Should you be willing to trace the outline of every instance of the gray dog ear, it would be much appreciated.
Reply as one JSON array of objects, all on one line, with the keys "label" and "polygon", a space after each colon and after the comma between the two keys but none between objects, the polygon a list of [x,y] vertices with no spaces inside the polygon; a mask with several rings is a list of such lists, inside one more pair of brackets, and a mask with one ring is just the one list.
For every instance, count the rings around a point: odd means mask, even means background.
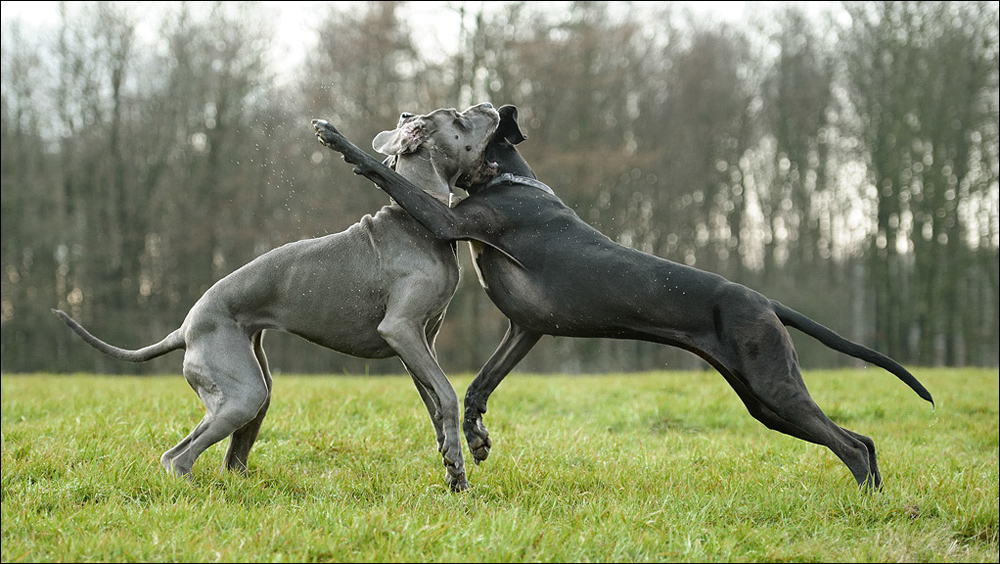
[{"label": "gray dog ear", "polygon": [[[394,130],[381,132],[373,139],[372,146],[374,150],[386,155],[400,155],[416,151],[427,139],[426,128],[421,120],[413,120],[406,123]],[[405,121],[401,116],[400,122]]]}]

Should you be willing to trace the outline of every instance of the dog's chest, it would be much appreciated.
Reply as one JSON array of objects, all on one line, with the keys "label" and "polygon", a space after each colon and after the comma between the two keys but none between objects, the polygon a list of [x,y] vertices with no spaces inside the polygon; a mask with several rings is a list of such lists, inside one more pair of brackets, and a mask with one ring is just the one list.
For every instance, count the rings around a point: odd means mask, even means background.
[{"label": "dog's chest", "polygon": [[480,263],[484,246],[482,243],[474,241],[470,241],[469,244],[470,251],[476,273],[480,284],[485,290],[489,290],[487,282],[484,279]]}]

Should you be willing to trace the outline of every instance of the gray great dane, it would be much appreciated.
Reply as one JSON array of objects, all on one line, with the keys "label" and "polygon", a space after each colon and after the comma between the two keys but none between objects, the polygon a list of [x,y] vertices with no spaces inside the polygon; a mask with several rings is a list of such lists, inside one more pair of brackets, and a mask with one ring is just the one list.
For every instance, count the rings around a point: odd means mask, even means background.
[{"label": "gray great dane", "polygon": [[862,489],[878,489],[882,483],[872,439],[838,426],[827,417],[811,397],[801,377],[797,356],[786,326],[802,331],[830,348],[887,369],[933,405],[931,394],[904,367],[885,355],[844,338],[815,321],[755,291],[717,275],[619,245],[583,221],[538,179],[514,146],[525,139],[517,123],[515,106],[499,107],[501,122],[486,148],[486,161],[497,169],[498,177],[467,187],[469,196],[450,209],[430,196],[362,151],[326,122],[313,120],[319,141],[342,154],[357,174],[367,176],[432,232],[445,241],[470,240],[480,281],[493,302],[509,319],[509,331],[466,391],[463,429],[476,463],[486,459],[492,442],[482,420],[490,394],[543,335],[591,338],[637,339],[679,347],[699,355],[723,375],[749,410],[750,414],[771,429],[829,448],[848,468]]},{"label": "gray great dane", "polygon": [[[210,446],[231,436],[224,468],[246,473],[248,457],[271,401],[272,381],[262,343],[264,330],[277,330],[297,335],[324,347],[363,358],[400,357],[430,414],[446,470],[446,482],[453,491],[468,490],[459,432],[459,408],[456,393],[437,362],[434,343],[447,307],[457,287],[459,272],[454,243],[433,236],[397,205],[391,204],[340,233],[288,244],[265,253],[217,282],[195,303],[180,326],[158,343],[135,350],[122,349],[99,340],[61,310],[53,311],[89,344],[113,358],[139,363],[184,348],[183,375],[204,403],[208,413],[188,436],[162,455],[160,462],[167,471],[188,478],[197,457]],[[481,104],[460,112],[445,108],[417,118],[405,113],[397,130],[381,132],[372,143],[375,149],[389,156],[399,173],[421,185],[430,198],[447,200],[455,188],[478,179],[486,142],[499,123],[498,112],[489,104]]]}]

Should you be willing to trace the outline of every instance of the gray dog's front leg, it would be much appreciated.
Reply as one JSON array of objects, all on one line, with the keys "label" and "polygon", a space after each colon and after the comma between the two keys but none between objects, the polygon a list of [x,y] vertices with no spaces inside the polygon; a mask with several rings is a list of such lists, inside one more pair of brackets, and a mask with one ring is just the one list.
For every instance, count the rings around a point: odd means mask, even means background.
[{"label": "gray dog's front leg", "polygon": [[432,392],[422,383],[404,362],[404,366],[411,378],[426,408],[431,415],[431,419],[435,432],[438,452],[442,452],[444,448],[445,435],[443,427],[439,418],[435,417],[434,414],[437,409]]},{"label": "gray dog's front leg", "polygon": [[414,316],[410,315],[407,308],[419,301],[419,296],[409,296],[400,292],[387,306],[386,316],[378,327],[379,334],[395,350],[409,372],[430,414],[438,439],[439,448],[446,471],[446,482],[452,491],[464,491],[470,488],[466,475],[459,434],[459,409],[457,395],[432,354],[423,328],[413,322]]},{"label": "gray dog's front leg", "polygon": [[[422,362],[416,357],[423,356],[403,353],[400,358],[409,357],[416,365],[415,369],[405,358],[403,361],[428,411],[435,430],[438,448],[446,470],[445,480],[452,491],[467,491],[471,486],[467,480],[461,448],[458,438],[458,403],[457,396],[445,377],[439,370],[435,371],[431,365]],[[403,345],[414,332],[406,331],[396,333],[384,323],[379,327],[388,342],[394,343],[404,350],[415,350]],[[429,376],[431,383],[423,381]]]}]

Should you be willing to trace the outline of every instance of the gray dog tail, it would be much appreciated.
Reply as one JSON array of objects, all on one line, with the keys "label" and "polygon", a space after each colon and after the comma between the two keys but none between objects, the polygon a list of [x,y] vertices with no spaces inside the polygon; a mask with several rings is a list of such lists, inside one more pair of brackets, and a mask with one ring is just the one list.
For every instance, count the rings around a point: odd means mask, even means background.
[{"label": "gray dog tail", "polygon": [[185,343],[180,329],[175,330],[158,343],[135,350],[124,349],[109,344],[99,339],[90,333],[71,317],[61,310],[53,309],[52,311],[86,342],[95,348],[108,355],[117,359],[134,362],[142,362],[155,358],[172,351],[184,348]]},{"label": "gray dog tail", "polygon": [[922,398],[934,405],[933,398],[929,392],[912,374],[896,361],[881,353],[847,339],[828,328],[804,315],[776,301],[771,300],[773,310],[784,325],[794,328],[816,339],[830,348],[837,351],[881,367],[895,375],[912,389]]}]

